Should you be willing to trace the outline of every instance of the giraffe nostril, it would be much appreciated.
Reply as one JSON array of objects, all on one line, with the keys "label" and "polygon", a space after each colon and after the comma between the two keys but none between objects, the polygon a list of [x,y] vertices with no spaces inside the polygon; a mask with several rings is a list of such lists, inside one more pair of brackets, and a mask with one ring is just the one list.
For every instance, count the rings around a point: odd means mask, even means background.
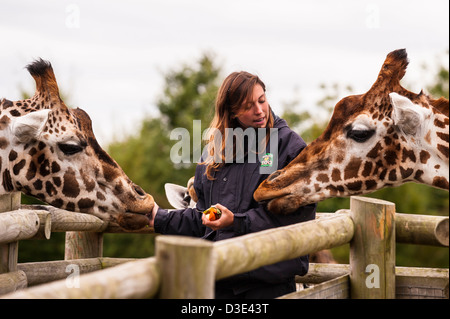
[{"label": "giraffe nostril", "polygon": [[138,185],[134,185],[134,189],[138,195],[142,196],[146,196],[146,194],[144,190],[139,186]]},{"label": "giraffe nostril", "polygon": [[281,175],[281,170],[277,170],[277,171],[271,174],[267,179],[269,181],[271,181],[276,178],[280,175]]}]

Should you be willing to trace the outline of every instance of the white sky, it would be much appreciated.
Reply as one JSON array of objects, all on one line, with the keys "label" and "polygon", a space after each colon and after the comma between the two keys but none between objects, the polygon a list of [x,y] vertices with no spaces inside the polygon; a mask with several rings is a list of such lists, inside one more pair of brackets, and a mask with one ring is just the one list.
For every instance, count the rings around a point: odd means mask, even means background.
[{"label": "white sky", "polygon": [[214,52],[223,68],[224,75],[237,70],[245,70],[258,74],[267,85],[269,102],[276,112],[281,113],[281,104],[299,96],[302,107],[310,110],[318,96],[320,83],[339,83],[352,85],[356,93],[364,93],[372,85],[387,54],[395,49],[407,48],[410,64],[405,79],[411,89],[419,91],[425,83],[422,63],[434,64],[437,57],[443,56],[449,46],[449,0],[403,1],[395,0],[295,1],[291,0],[253,1],[234,0],[220,1],[203,0],[127,1],[42,0],[38,1],[2,0],[0,4],[0,96],[17,101],[21,87],[30,92],[34,92],[34,81],[23,67],[39,56],[52,62],[61,91],[70,95],[70,105],[81,107],[90,114],[97,138],[104,147],[114,138],[120,138],[137,130],[143,116],[156,114],[155,102],[162,91],[164,73],[185,63],[193,63],[206,51]]}]

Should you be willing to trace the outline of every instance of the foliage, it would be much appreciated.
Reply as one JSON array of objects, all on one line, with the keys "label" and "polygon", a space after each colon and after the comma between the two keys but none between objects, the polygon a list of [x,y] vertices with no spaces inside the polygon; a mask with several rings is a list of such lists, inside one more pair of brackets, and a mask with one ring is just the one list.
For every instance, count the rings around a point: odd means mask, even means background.
[{"label": "foliage", "polygon": [[[436,66],[437,70],[435,81],[428,85],[427,90],[430,94],[436,98],[443,96],[449,99],[449,69],[441,63],[440,63],[438,58],[438,62]],[[428,72],[430,68],[428,64],[423,65],[424,72]],[[449,52],[447,49],[445,60],[449,60]]]},{"label": "foliage", "polygon": [[170,140],[170,132],[176,128],[184,128],[188,130],[191,138],[191,149],[196,144],[193,140],[193,120],[201,120],[201,131],[207,128],[212,118],[215,98],[218,89],[217,80],[220,69],[214,64],[212,55],[204,54],[194,66],[185,65],[178,69],[169,71],[165,76],[165,83],[162,95],[157,102],[157,106],[160,112],[160,117],[144,118],[139,134],[111,144],[108,150],[111,155],[119,164],[133,181],[153,196],[158,204],[163,207],[170,207],[166,199],[164,191],[164,184],[169,182],[184,185],[195,173],[196,159],[191,158],[191,164],[174,164],[170,158],[170,150],[177,141]]}]

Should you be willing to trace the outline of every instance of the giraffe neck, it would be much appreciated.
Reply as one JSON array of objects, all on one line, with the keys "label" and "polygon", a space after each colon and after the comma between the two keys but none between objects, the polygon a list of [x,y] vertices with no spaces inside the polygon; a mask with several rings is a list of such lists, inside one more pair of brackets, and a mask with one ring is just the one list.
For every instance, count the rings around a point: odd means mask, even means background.
[{"label": "giraffe neck", "polygon": [[10,128],[11,118],[15,115],[21,115],[17,109],[11,101],[4,99],[0,101],[0,193],[8,193],[14,191],[14,188],[12,184],[10,162],[8,158],[11,148],[11,133]]},{"label": "giraffe neck", "polygon": [[422,148],[418,153],[418,165],[423,172],[423,176],[419,176],[417,180],[418,182],[439,188],[445,189],[449,190],[449,117],[441,113],[434,113],[434,121],[429,125],[428,129],[425,133],[424,139],[420,141]]}]

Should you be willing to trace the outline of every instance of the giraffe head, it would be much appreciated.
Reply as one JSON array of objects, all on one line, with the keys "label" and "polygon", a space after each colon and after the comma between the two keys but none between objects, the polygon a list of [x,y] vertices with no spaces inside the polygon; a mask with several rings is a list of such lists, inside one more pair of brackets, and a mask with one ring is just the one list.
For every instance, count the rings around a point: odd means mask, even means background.
[{"label": "giraffe head", "polygon": [[53,206],[71,211],[93,214],[103,219],[119,223],[124,229],[134,229],[144,227],[148,222],[145,214],[151,212],[154,204],[153,198],[130,180],[119,166],[99,145],[94,135],[90,119],[87,113],[80,109],[69,109],[60,98],[57,82],[50,63],[40,59],[26,67],[36,82],[36,91],[33,98],[14,102],[4,99],[0,101],[0,193],[19,191],[37,198]]},{"label": "giraffe head", "polygon": [[449,101],[443,98],[435,100],[423,93],[415,94],[403,88],[400,83],[408,64],[406,50],[397,50],[388,54],[376,81],[368,92],[364,94],[346,97],[337,103],[330,121],[324,132],[301,152],[288,166],[275,172],[264,181],[254,193],[255,200],[268,202],[268,209],[276,213],[289,213],[295,211],[298,207],[333,197],[344,197],[372,192],[385,187],[395,187],[407,182],[415,182],[449,190]]}]

